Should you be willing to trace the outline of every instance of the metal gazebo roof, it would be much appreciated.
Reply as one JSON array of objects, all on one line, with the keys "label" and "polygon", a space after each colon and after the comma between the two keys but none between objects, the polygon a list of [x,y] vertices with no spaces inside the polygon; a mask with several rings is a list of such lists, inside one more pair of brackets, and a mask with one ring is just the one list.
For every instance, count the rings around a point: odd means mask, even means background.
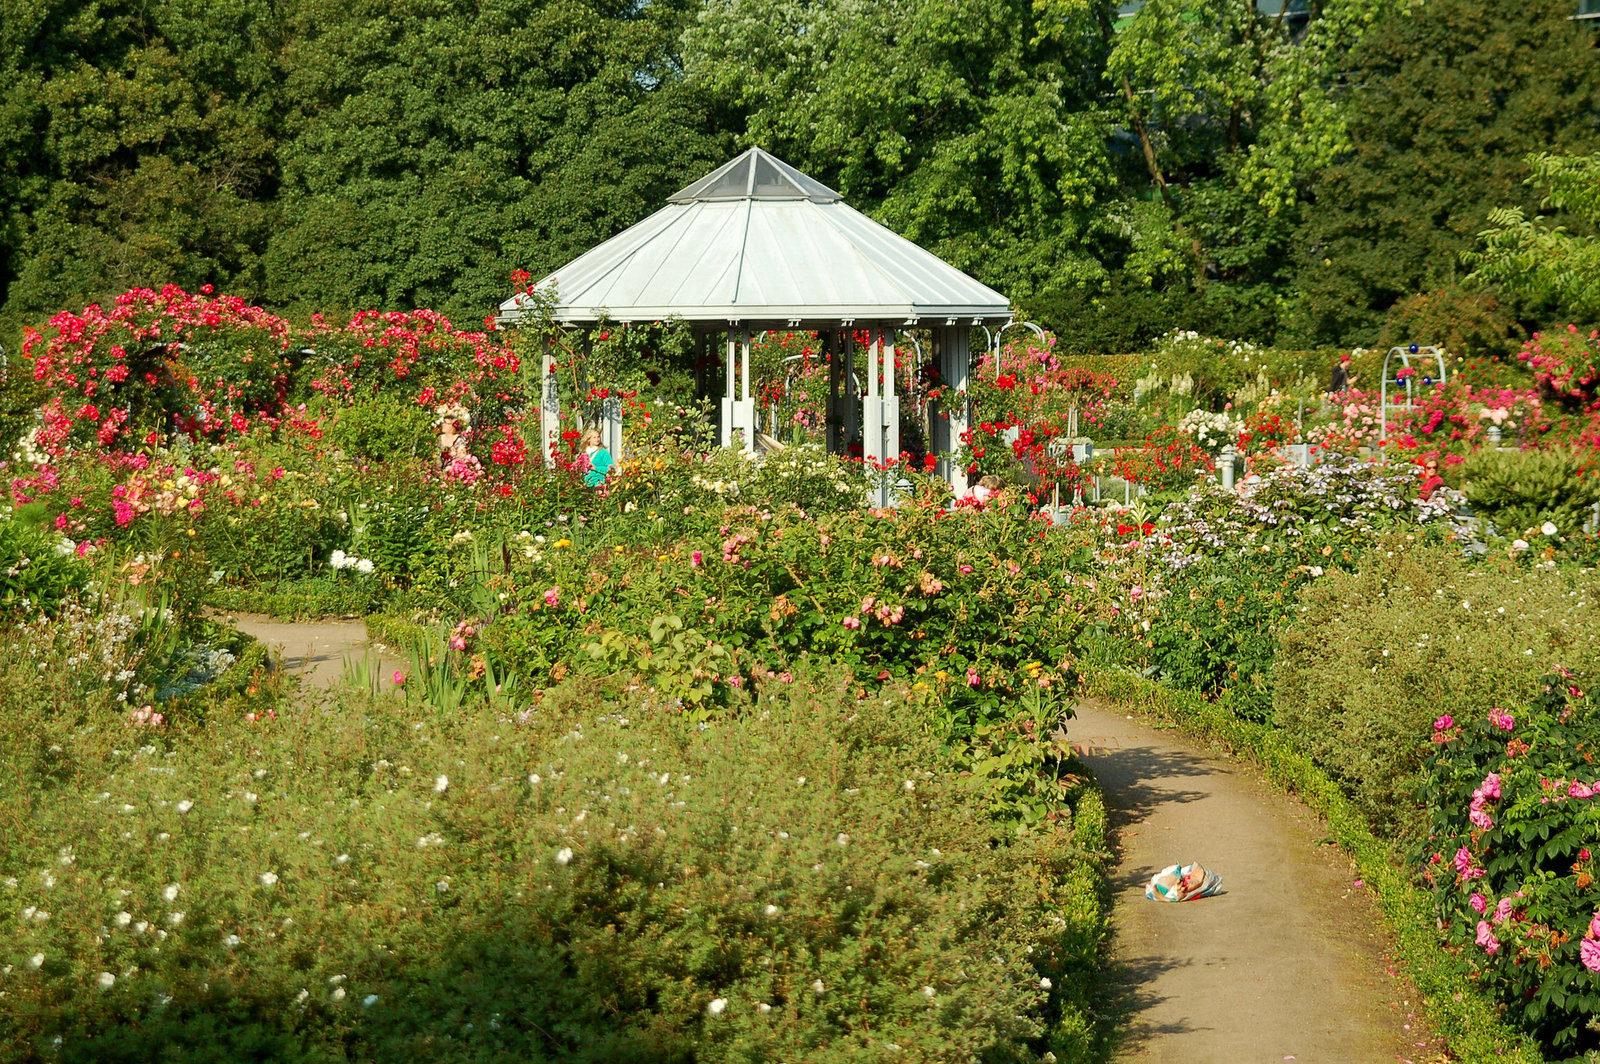
[{"label": "metal gazebo roof", "polygon": [[[915,322],[936,325],[1004,320],[1011,316],[1007,298],[850,207],[834,191],[759,148],[752,148],[669,198],[665,207],[538,281],[540,287],[555,285],[559,301],[553,317],[562,322],[651,321],[674,317],[693,322]],[[500,304],[501,318],[512,322],[527,312],[521,293]]]}]

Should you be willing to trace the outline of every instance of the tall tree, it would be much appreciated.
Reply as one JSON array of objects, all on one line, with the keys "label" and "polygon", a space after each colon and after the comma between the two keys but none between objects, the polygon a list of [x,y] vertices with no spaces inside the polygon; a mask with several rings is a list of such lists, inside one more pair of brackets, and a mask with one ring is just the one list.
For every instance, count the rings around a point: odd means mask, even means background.
[{"label": "tall tree", "polygon": [[1532,171],[1529,183],[1544,193],[1540,206],[1570,216],[1579,231],[1560,224],[1561,214],[1526,216],[1520,207],[1504,207],[1490,211],[1491,228],[1483,233],[1483,250],[1468,253],[1466,259],[1477,267],[1469,279],[1496,285],[1532,304],[1547,304],[1557,315],[1600,323],[1600,152],[1586,156],[1562,156],[1542,152],[1527,159]]},{"label": "tall tree", "polygon": [[1104,280],[1103,259],[1119,239],[1105,212],[1116,189],[1106,143],[1109,127],[1098,78],[1105,50],[1093,14],[1107,0],[1086,0],[1068,18],[1038,17],[1028,0],[710,0],[686,47],[690,77],[744,123],[743,139],[764,146],[837,188],[847,199],[896,230],[1015,297]]},{"label": "tall tree", "polygon": [[1600,61],[1591,32],[1570,20],[1572,0],[1431,0],[1418,4],[1393,6],[1365,35],[1349,59],[1345,109],[1352,147],[1347,156],[1325,170],[1312,184],[1313,203],[1297,241],[1301,254],[1292,332],[1306,342],[1372,343],[1379,337],[1386,313],[1399,299],[1423,289],[1446,289],[1469,273],[1461,258],[1486,227],[1489,210],[1498,205],[1535,210],[1539,196],[1525,185],[1528,153],[1546,151],[1585,153],[1600,146]]},{"label": "tall tree", "polygon": [[14,321],[140,284],[217,282],[256,292],[256,253],[265,234],[263,203],[275,190],[272,123],[275,36],[271,0],[0,0],[0,314]]},{"label": "tall tree", "polygon": [[434,306],[467,321],[484,316],[507,294],[512,268],[543,272],[640,218],[722,156],[732,144],[716,136],[714,118],[678,78],[677,38],[695,8],[689,0],[490,0],[471,4],[434,0],[297,0],[288,18],[292,42],[284,52],[285,91],[294,104],[285,121],[284,185],[264,263],[268,298],[291,309]]},{"label": "tall tree", "polygon": [[1133,15],[1103,26],[1112,43],[1104,76],[1120,107],[1125,139],[1132,144],[1123,164],[1126,187],[1144,192],[1144,202],[1134,209],[1143,226],[1134,235],[1124,267],[1135,282],[1192,292],[1186,325],[1264,338],[1272,332],[1293,257],[1290,253],[1303,186],[1319,165],[1329,163],[1348,141],[1340,115],[1327,99],[1339,59],[1372,19],[1374,0],[1329,0],[1313,18],[1286,0],[1149,0]]}]

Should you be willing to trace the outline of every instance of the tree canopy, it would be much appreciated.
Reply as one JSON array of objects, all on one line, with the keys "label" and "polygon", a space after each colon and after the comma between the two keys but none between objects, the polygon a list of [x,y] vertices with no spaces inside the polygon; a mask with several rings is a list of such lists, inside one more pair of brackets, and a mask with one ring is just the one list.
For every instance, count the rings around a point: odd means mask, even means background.
[{"label": "tree canopy", "polygon": [[1546,153],[1585,159],[1600,147],[1600,57],[1593,29],[1570,19],[1572,0],[1325,0],[1312,8],[1286,0],[1149,0],[1131,16],[1102,0],[561,0],[0,0],[0,342],[47,314],[138,285],[216,285],[288,314],[433,306],[466,323],[492,312],[517,268],[539,275],[647,215],[672,192],[751,143],[763,146],[838,188],[857,207],[1002,291],[1086,349],[1114,351],[1176,326],[1262,340],[1361,343],[1452,306],[1495,309],[1499,321],[1548,313],[1597,314],[1582,204],[1559,190],[1567,172]]}]

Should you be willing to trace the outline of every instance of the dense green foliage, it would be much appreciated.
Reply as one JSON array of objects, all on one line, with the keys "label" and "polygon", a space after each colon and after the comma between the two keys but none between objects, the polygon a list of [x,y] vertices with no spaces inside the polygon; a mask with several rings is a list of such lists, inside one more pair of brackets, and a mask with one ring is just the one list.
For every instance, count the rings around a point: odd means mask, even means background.
[{"label": "dense green foliage", "polygon": [[12,330],[60,307],[105,298],[122,287],[211,283],[305,314],[375,305],[395,309],[434,305],[472,322],[505,296],[511,268],[552,268],[654,209],[665,195],[721,160],[733,144],[676,72],[676,37],[695,11],[688,3],[626,5],[511,2],[488,5],[349,5],[318,2],[144,5],[105,0],[85,4],[7,0],[0,10],[0,223],[0,292]]},{"label": "dense green foliage", "polygon": [[[1230,336],[1364,344],[1452,324],[1398,303],[1418,298],[1478,309],[1481,325],[1458,335],[1492,346],[1530,326],[1530,313],[1593,314],[1592,283],[1481,265],[1477,276],[1503,292],[1461,287],[1492,207],[1498,247],[1527,267],[1527,247],[1569,242],[1534,217],[1541,191],[1523,184],[1531,173],[1558,187],[1576,164],[1529,161],[1529,152],[1589,154],[1599,145],[1600,75],[1588,27],[1570,20],[1571,0],[1431,0],[1406,6],[1330,0],[1311,19],[1266,17],[1239,0],[1150,0],[1134,18],[1118,18],[1111,0],[975,0],[796,5],[778,0],[680,0],[644,5],[503,0],[484,5],[286,3],[3,0],[0,28],[0,343],[52,311],[138,286],[215,284],[289,314],[434,306],[459,321],[477,321],[507,294],[513,268],[542,273],[646,215],[668,195],[748,143],[760,143],[835,186],[862,209],[1008,294],[1087,350],[1130,350],[1174,325]],[[1548,196],[1555,225],[1585,212],[1557,189]]]},{"label": "dense green foliage", "polygon": [[1426,4],[1392,9],[1392,16],[1376,22],[1349,56],[1348,119],[1352,151],[1316,176],[1300,244],[1304,264],[1297,277],[1302,297],[1293,326],[1304,340],[1376,343],[1389,307],[1415,292],[1456,286],[1469,272],[1460,256],[1474,249],[1492,208],[1519,205],[1532,211],[1539,193],[1523,184],[1532,172],[1525,157],[1529,152],[1595,150],[1600,106],[1600,71],[1590,37],[1566,19],[1573,8],[1560,0],[1435,0]]},{"label": "dense green foliage", "polygon": [[[699,726],[620,691],[569,682],[512,720],[482,702],[445,715],[390,699],[278,708],[274,717],[221,712],[174,726],[118,726],[111,697],[74,694],[66,667],[43,674],[13,645],[1,665],[7,691],[0,736],[0,900],[21,919],[0,948],[0,1053],[14,1061],[229,1060],[605,1060],[890,1059],[899,1049],[932,1059],[1085,1060],[1092,1034],[1087,1007],[1103,926],[1093,854],[1103,850],[1104,814],[1092,796],[1071,816],[1008,846],[994,847],[980,807],[904,699],[855,701],[838,671],[803,669],[790,686],[773,681],[740,695],[734,714]],[[98,633],[61,626],[41,658],[51,664]]]},{"label": "dense green foliage", "polygon": [[1591,620],[1596,606],[1593,580],[1582,574],[1519,566],[1507,561],[1472,564],[1453,553],[1395,540],[1348,571],[1334,573],[1303,591],[1296,625],[1285,632],[1272,676],[1275,720],[1293,742],[1325,768],[1383,833],[1413,840],[1420,829],[1418,783],[1432,720],[1446,712],[1464,720],[1483,715],[1491,705],[1523,705],[1540,692],[1542,676],[1555,664],[1600,676],[1600,636]]}]

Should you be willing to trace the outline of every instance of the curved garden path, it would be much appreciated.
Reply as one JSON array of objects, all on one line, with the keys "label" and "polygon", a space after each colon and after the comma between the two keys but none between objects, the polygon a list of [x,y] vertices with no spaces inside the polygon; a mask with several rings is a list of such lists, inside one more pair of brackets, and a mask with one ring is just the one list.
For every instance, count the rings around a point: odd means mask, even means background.
[{"label": "curved garden path", "polygon": [[[1376,906],[1342,853],[1322,842],[1326,832],[1314,813],[1272,789],[1251,770],[1200,751],[1174,732],[1160,731],[1097,701],[1084,701],[1065,733],[1105,791],[1120,855],[1109,884],[1114,893],[1114,956],[1126,1015],[1117,1062],[1244,1064],[1285,1061],[1347,1063],[1437,1060],[1438,1052],[1415,1013],[1416,993],[1391,973]],[[1144,898],[1143,886],[1160,867],[1195,860],[1223,875],[1225,894],[1189,903],[1157,903]]]},{"label": "curved garden path", "polygon": [[[1173,732],[1160,731],[1093,700],[1080,702],[1064,734],[1104,788],[1120,857],[1109,881],[1114,894],[1115,970],[1123,1016],[1117,1064],[1249,1064],[1284,1061],[1337,1064],[1438,1060],[1438,1053],[1416,1013],[1414,992],[1395,976],[1384,956],[1385,941],[1375,906],[1346,858],[1324,840],[1325,831],[1315,814],[1269,787],[1250,770],[1203,752]],[[285,668],[314,687],[327,688],[341,681],[346,656],[360,656],[371,645],[361,621],[283,622],[252,614],[234,614],[235,626],[281,652]],[[1225,894],[1176,906],[1144,899],[1143,885],[1161,866],[1197,860],[1223,875]]]}]

